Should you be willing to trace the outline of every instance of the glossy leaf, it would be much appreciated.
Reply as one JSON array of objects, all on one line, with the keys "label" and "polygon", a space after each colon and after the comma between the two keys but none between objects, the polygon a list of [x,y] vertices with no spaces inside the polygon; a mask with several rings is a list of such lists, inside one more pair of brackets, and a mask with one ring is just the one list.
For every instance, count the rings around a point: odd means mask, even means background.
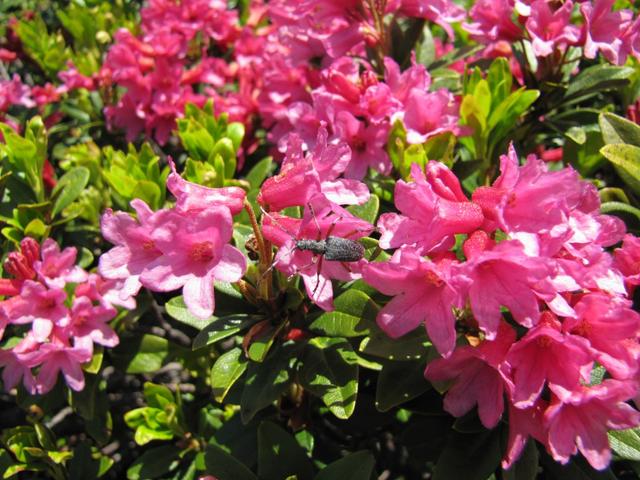
[{"label": "glossy leaf", "polygon": [[314,480],[331,480],[338,479],[361,480],[371,480],[375,464],[375,460],[372,454],[367,451],[360,451],[348,455],[328,465],[318,473]]},{"label": "glossy leaf", "polygon": [[313,331],[325,336],[348,337],[354,337],[367,335],[369,331],[369,327],[370,323],[375,321],[379,307],[368,295],[361,291],[351,289],[343,293],[334,300],[335,311],[325,312],[311,322],[309,328]]},{"label": "glossy leaf", "polygon": [[241,348],[237,347],[230,350],[219,357],[211,368],[210,376],[211,386],[215,400],[221,403],[231,388],[242,375],[246,371],[248,363],[245,359]]},{"label": "glossy leaf", "polygon": [[605,146],[601,149],[601,153],[612,163],[625,183],[637,193],[640,193],[640,147],[624,144],[611,144]]},{"label": "glossy leaf", "polygon": [[234,335],[258,321],[255,317],[244,314],[235,314],[216,318],[202,329],[194,339],[192,347],[194,351]]},{"label": "glossy leaf", "polygon": [[376,408],[383,412],[417,397],[432,387],[424,377],[424,372],[426,365],[426,361],[412,361],[410,362],[388,362],[384,364],[382,370],[379,375],[376,390]]},{"label": "glossy leaf", "polygon": [[219,446],[211,444],[206,447],[204,457],[207,473],[214,476],[220,480],[258,480],[258,477],[254,474],[243,464],[228,453]]},{"label": "glossy leaf", "polygon": [[265,421],[261,423],[258,429],[258,475],[261,480],[281,480],[293,476],[298,480],[310,480],[313,476],[313,466],[305,451],[297,442],[293,436],[272,422]]},{"label": "glossy leaf", "polygon": [[358,389],[358,364],[357,356],[347,340],[339,338],[317,337],[310,341],[305,351],[302,369],[300,373],[300,380],[303,386],[312,393],[320,398],[335,416],[341,419],[347,419],[352,415],[355,408]]}]

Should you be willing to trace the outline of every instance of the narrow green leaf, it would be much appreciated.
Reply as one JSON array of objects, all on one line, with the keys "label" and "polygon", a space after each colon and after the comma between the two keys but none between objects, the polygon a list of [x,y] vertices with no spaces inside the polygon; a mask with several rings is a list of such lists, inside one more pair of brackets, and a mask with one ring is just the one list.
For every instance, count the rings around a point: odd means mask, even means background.
[{"label": "narrow green leaf", "polygon": [[640,147],[640,126],[629,120],[609,112],[601,113],[598,120],[604,140],[606,144],[614,144],[618,143],[629,144]]},{"label": "narrow green leaf", "polygon": [[539,463],[539,456],[537,447],[535,442],[533,439],[529,439],[520,458],[507,470],[502,470],[504,480],[534,480],[538,477]]},{"label": "narrow green leaf", "polygon": [[369,480],[372,476],[375,464],[375,460],[372,454],[367,451],[360,451],[348,455],[328,465],[318,473],[314,480],[334,480],[338,479],[361,480]]},{"label": "narrow green leaf", "polygon": [[172,445],[163,445],[146,451],[139,457],[134,462],[127,470],[127,480],[139,480],[154,479],[164,475],[174,469],[179,465],[180,455],[180,450],[176,447]]},{"label": "narrow green leaf", "polygon": [[313,466],[305,451],[297,442],[293,436],[272,422],[263,421],[258,428],[258,475],[261,480],[282,480],[293,476],[298,480],[310,480],[313,476]]},{"label": "narrow green leaf", "polygon": [[52,197],[55,199],[51,213],[53,217],[57,216],[60,212],[78,198],[85,188],[88,183],[90,176],[90,171],[84,167],[74,167],[61,177],[52,191]]},{"label": "narrow green leaf", "polygon": [[254,474],[243,464],[217,445],[210,444],[206,447],[204,457],[207,473],[214,476],[220,480],[258,480],[258,477]]},{"label": "narrow green leaf", "polygon": [[565,94],[565,101],[569,99],[583,96],[594,92],[618,88],[629,83],[629,77],[634,73],[634,69],[629,67],[618,67],[605,64],[599,64],[587,68],[581,71],[570,84]]},{"label": "narrow green leaf", "polygon": [[376,408],[380,411],[385,412],[420,395],[431,388],[429,383],[424,379],[424,370],[426,365],[426,361],[410,361],[408,362],[389,362],[385,364],[378,378],[376,389]]},{"label": "narrow green leaf", "polygon": [[600,151],[615,167],[622,180],[636,193],[640,193],[640,147],[626,144],[610,144],[603,147]]},{"label": "narrow green leaf", "polygon": [[346,419],[350,417],[355,409],[358,386],[358,359],[349,342],[343,338],[316,337],[309,342],[305,352],[302,369],[300,373],[300,380],[303,386],[312,393],[320,398],[335,416],[341,419]]},{"label": "narrow green leaf", "polygon": [[243,355],[242,349],[238,347],[230,350],[219,357],[211,368],[210,377],[213,394],[216,401],[222,402],[231,388],[247,369],[247,362]]},{"label": "narrow green leaf", "polygon": [[477,480],[486,480],[499,466],[502,453],[500,447],[500,428],[489,431],[485,430],[479,433],[468,434],[454,431],[450,434],[445,447],[436,464],[433,480],[449,480],[454,479]]},{"label": "narrow green leaf", "polygon": [[269,174],[272,168],[273,164],[272,157],[266,157],[261,160],[253,166],[246,176],[246,180],[250,183],[252,189],[259,189],[260,185],[262,184]]},{"label": "narrow green leaf", "polygon": [[261,363],[249,362],[244,387],[241,398],[241,412],[242,420],[245,424],[251,420],[257,412],[273,403],[289,386],[292,380],[292,371],[291,366],[295,363],[299,345],[286,344],[274,351]]},{"label": "narrow green leaf", "polygon": [[370,297],[360,290],[351,289],[338,296],[334,301],[335,310],[330,312],[325,312],[311,322],[309,328],[314,331],[326,336],[347,337],[354,337],[367,335],[369,332],[369,326],[375,319],[379,310],[378,306]]},{"label": "narrow green leaf", "polygon": [[609,442],[614,452],[620,457],[626,460],[636,461],[640,461],[640,428],[634,428],[636,429],[618,430],[609,431]]},{"label": "narrow green leaf", "polygon": [[413,331],[397,339],[393,339],[381,330],[377,328],[372,329],[370,335],[363,340],[359,347],[359,351],[366,354],[388,359],[401,361],[414,360],[424,357],[428,353],[428,348],[431,344],[428,339],[424,328],[421,326]]},{"label": "narrow green leaf", "polygon": [[192,350],[196,350],[234,335],[256,322],[259,318],[245,314],[237,314],[216,318],[202,329],[193,340]]}]

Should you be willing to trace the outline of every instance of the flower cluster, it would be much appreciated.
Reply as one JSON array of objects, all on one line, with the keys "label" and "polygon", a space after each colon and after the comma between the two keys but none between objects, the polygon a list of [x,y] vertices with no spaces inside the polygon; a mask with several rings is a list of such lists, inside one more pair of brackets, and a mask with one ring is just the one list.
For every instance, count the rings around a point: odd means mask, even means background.
[{"label": "flower cluster", "polygon": [[[527,1],[499,0],[478,0],[469,12],[471,22],[462,25],[475,40],[488,45],[487,51],[511,51],[511,43],[526,40],[530,42],[534,54],[539,58],[546,58],[552,56],[561,57],[570,46],[581,47],[586,58],[593,59],[600,52],[609,61],[618,65],[624,64],[629,54],[640,59],[640,18],[634,18],[630,10],[614,10],[614,0],[601,0],[577,2],[549,2],[542,0]],[[581,24],[574,24],[576,17]]]},{"label": "flower cluster", "polygon": [[[470,200],[465,197],[454,174],[441,164],[431,161],[424,172],[415,164],[412,170],[413,182],[397,182],[394,201],[400,213],[384,213],[378,222],[381,248],[398,248],[389,260],[362,266],[362,279],[393,299],[378,313],[379,327],[396,339],[424,323],[431,341],[443,358],[430,362],[424,374],[432,382],[450,381],[443,408],[458,417],[477,405],[480,420],[488,428],[494,428],[504,413],[504,395],[508,401],[510,438],[503,465],[508,468],[518,457],[530,436],[544,444],[555,459],[565,464],[578,449],[596,469],[605,468],[611,459],[606,430],[629,428],[640,424],[640,414],[625,402],[637,396],[640,317],[632,308],[625,285],[637,285],[639,242],[629,234],[613,257],[605,249],[624,239],[625,227],[620,219],[599,214],[600,201],[595,188],[570,168],[550,172],[543,161],[530,154],[522,167],[512,146],[501,158],[501,174],[491,187],[478,187]],[[590,376],[596,367],[606,371],[606,379],[594,386]],[[468,345],[457,347],[456,326],[467,331]],[[451,250],[459,236],[466,235],[460,259]]]},{"label": "flower cluster", "polygon": [[143,131],[149,136],[153,135],[159,143],[165,144],[175,126],[175,119],[182,116],[186,103],[204,104],[207,97],[197,93],[194,88],[196,84],[221,87],[232,77],[227,64],[222,60],[205,54],[212,44],[222,48],[234,39],[237,32],[237,13],[226,9],[225,1],[189,0],[178,3],[170,0],[155,0],[142,10],[141,36],[136,36],[124,28],[115,34],[116,41],[107,54],[100,76],[103,86],[116,85],[126,90],[116,104],[105,107],[105,114],[111,126],[126,129],[127,140],[133,140]]},{"label": "flower cluster", "polygon": [[57,243],[51,239],[45,240],[41,246],[32,238],[27,237],[20,243],[20,251],[9,253],[4,269],[14,278],[0,280],[0,293],[7,298],[0,303],[0,338],[7,337],[0,352],[0,366],[4,367],[2,374],[4,388],[9,390],[15,387],[21,380],[29,393],[46,393],[53,388],[61,371],[70,388],[77,391],[84,389],[82,365],[91,361],[95,344],[111,348],[118,344],[118,336],[107,323],[117,315],[116,306],[135,308],[135,302],[131,297],[123,294],[120,282],[105,279],[99,275],[87,272],[75,264],[77,251],[71,246],[61,251]]},{"label": "flower cluster", "polygon": [[125,212],[114,212],[108,209],[103,215],[101,224],[103,237],[116,246],[100,257],[99,271],[104,278],[123,281],[123,294],[133,296],[137,295],[141,287],[158,292],[167,292],[182,288],[185,304],[194,315],[203,318],[210,317],[214,310],[214,281],[235,282],[242,277],[246,269],[246,259],[239,250],[228,244],[233,232],[232,216],[242,211],[245,193],[241,188],[231,187],[212,189],[185,181],[175,170],[175,165],[171,163],[172,171],[167,180],[167,186],[177,199],[176,207],[152,211],[143,200],[136,199],[131,202],[136,218]]}]

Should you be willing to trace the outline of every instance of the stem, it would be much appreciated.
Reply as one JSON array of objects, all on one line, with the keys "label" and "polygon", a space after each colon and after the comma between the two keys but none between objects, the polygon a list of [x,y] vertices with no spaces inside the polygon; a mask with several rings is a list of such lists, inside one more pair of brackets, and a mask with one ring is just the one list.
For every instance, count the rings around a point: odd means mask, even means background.
[{"label": "stem", "polygon": [[272,277],[270,268],[271,260],[271,246],[269,242],[264,239],[254,211],[250,202],[245,198],[244,203],[244,207],[249,217],[252,228],[255,236],[260,258],[258,268],[259,273],[258,284],[258,296],[263,299],[269,301],[272,297]]}]

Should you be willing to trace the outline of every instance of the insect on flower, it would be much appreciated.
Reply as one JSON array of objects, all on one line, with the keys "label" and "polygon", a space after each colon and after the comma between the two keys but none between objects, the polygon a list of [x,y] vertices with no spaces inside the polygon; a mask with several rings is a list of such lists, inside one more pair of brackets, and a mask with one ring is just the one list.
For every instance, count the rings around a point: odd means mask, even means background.
[{"label": "insect on flower", "polygon": [[331,278],[346,281],[359,278],[361,264],[364,260],[364,247],[356,240],[367,235],[373,230],[373,226],[367,222],[354,216],[350,212],[331,202],[322,195],[316,195],[307,203],[302,220],[278,214],[263,213],[263,230],[265,237],[279,247],[273,266],[289,276],[300,274],[303,278],[308,295],[317,305],[326,310],[332,310],[332,295]]}]

